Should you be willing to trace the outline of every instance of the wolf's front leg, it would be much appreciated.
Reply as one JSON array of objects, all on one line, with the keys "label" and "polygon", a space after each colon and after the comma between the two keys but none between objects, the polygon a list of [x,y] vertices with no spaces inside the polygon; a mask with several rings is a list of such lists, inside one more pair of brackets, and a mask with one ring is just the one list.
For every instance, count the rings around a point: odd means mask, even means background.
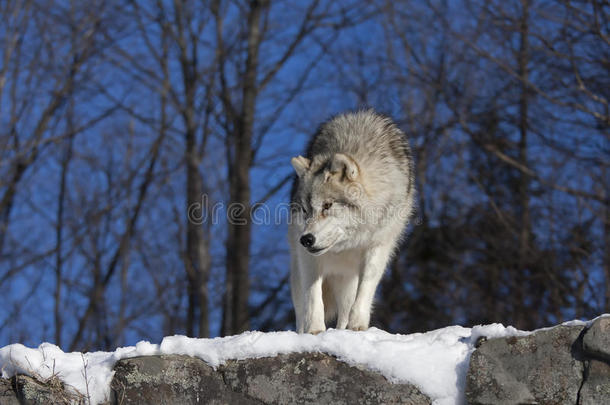
[{"label": "wolf's front leg", "polygon": [[360,275],[359,283],[356,298],[350,312],[348,324],[349,329],[360,331],[368,329],[370,320],[371,309],[376,289],[382,276],[390,256],[393,246],[389,244],[384,246],[377,246],[366,251]]},{"label": "wolf's front leg", "polygon": [[335,277],[333,285],[333,293],[337,302],[337,320],[336,329],[344,329],[348,326],[350,311],[353,306],[357,292],[359,278],[357,273],[352,274],[341,277]]},{"label": "wolf's front leg", "polygon": [[306,281],[304,284],[305,289],[304,294],[305,301],[304,316],[304,332],[307,333],[316,334],[325,331],[323,298],[322,293],[322,277],[318,275],[308,275],[311,277],[305,277]]}]

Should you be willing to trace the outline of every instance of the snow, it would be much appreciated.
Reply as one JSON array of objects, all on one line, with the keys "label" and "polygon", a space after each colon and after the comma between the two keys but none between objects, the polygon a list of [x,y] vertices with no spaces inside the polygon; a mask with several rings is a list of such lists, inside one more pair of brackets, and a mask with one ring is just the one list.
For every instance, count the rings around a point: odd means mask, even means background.
[{"label": "snow", "polygon": [[[29,348],[17,343],[0,348],[0,368],[2,377],[8,378],[16,374],[27,374],[44,380],[56,374],[67,386],[85,395],[89,395],[92,405],[102,402],[109,397],[114,364],[121,359],[139,356],[166,354],[182,354],[200,358],[215,368],[230,359],[260,358],[295,352],[322,352],[333,355],[349,364],[360,364],[385,376],[388,380],[398,383],[408,382],[415,385],[438,405],[464,404],[464,388],[469,359],[479,336],[491,338],[531,334],[499,324],[470,327],[452,326],[428,332],[407,335],[393,334],[374,328],[364,332],[331,329],[317,335],[299,334],[290,331],[265,333],[259,332],[248,332],[225,338],[201,339],[178,336],[165,337],[159,345],[142,341],[133,346],[119,348],[113,352],[66,353],[53,344],[43,343],[37,348]],[[566,324],[586,324],[581,321],[572,321]]]}]

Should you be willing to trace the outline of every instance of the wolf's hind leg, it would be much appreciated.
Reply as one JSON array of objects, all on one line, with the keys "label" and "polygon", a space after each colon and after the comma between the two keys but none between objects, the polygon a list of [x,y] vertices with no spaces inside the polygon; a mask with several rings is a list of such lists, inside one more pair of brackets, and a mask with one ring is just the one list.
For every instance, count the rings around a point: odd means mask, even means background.
[{"label": "wolf's hind leg", "polygon": [[337,315],[337,307],[335,301],[334,293],[332,289],[331,280],[332,277],[327,277],[323,279],[322,288],[322,293],[324,309],[324,316],[326,327],[327,327],[336,319]]}]

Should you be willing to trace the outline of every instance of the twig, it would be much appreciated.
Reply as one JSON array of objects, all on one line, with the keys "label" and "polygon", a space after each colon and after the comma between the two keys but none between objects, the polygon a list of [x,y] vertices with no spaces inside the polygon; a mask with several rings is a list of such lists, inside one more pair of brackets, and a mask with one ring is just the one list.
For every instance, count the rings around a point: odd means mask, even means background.
[{"label": "twig", "polygon": [[88,405],[91,405],[91,402],[89,390],[89,382],[87,374],[87,369],[88,363],[85,359],[83,353],[81,353],[81,358],[84,366],[83,369],[83,375],[85,380],[86,388],[86,397]]}]

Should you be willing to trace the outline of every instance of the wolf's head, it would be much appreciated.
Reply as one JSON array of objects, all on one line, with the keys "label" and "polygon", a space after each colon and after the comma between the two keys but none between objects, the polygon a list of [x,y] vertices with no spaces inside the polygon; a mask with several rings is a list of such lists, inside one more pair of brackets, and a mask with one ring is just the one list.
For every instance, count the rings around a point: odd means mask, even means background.
[{"label": "wolf's head", "polygon": [[329,251],[338,251],[352,247],[360,228],[363,224],[362,208],[366,201],[366,191],[361,180],[361,173],[358,164],[352,157],[342,153],[337,153],[328,158],[317,157],[312,161],[301,156],[295,157],[291,161],[298,177],[298,184],[293,200],[293,209],[296,213],[293,218],[301,228],[300,242],[311,254],[319,255]]}]

